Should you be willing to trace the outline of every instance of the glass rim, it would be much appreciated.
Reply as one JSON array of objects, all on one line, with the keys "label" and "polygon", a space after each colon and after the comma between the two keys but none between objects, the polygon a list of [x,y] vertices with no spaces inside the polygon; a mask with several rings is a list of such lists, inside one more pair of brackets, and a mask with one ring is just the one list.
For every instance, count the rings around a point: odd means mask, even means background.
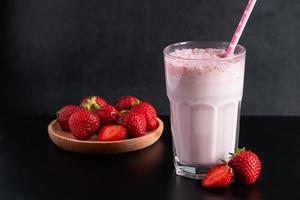
[{"label": "glass rim", "polygon": [[171,55],[168,51],[171,47],[181,46],[186,44],[191,43],[207,44],[208,46],[209,47],[204,47],[207,48],[214,48],[209,46],[210,45],[214,45],[221,44],[219,45],[221,48],[222,44],[227,46],[231,43],[227,42],[220,42],[202,41],[185,41],[183,42],[179,42],[171,44],[167,46],[163,49],[163,54],[168,57],[175,59],[187,60],[192,61],[209,60],[220,61],[224,61],[236,59],[246,54],[246,48],[239,44],[235,47],[238,48],[242,49],[241,50],[238,54],[234,54],[230,56],[225,58],[223,57],[205,58],[184,58],[176,56]]}]

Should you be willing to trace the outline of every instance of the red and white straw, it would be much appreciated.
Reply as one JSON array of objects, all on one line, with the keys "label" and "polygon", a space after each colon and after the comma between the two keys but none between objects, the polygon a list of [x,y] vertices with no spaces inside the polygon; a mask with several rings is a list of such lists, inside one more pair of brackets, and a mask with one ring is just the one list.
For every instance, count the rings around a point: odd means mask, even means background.
[{"label": "red and white straw", "polygon": [[249,1],[244,12],[242,17],[236,30],[228,47],[225,53],[224,57],[226,57],[235,52],[234,51],[237,45],[243,31],[251,13],[253,9],[256,2],[256,0],[249,0]]}]

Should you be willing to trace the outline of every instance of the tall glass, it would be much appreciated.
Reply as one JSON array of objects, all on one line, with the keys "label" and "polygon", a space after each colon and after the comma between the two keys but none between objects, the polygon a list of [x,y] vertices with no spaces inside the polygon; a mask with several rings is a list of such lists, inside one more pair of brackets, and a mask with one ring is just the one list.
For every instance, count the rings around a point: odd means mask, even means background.
[{"label": "tall glass", "polygon": [[171,130],[172,134],[174,158],[174,162],[176,174],[196,179],[201,179],[206,173],[209,168],[221,160],[219,159],[228,160],[229,156],[229,152],[234,152],[234,148],[238,145],[239,123],[240,111],[243,89],[245,58],[246,49],[239,45],[236,48],[234,55],[223,59],[221,56],[197,58],[192,58],[177,56],[176,51],[189,48],[191,52],[198,49],[226,49],[229,43],[223,42],[199,42],[191,41],[173,44],[164,48],[165,77],[167,93],[170,103]]}]

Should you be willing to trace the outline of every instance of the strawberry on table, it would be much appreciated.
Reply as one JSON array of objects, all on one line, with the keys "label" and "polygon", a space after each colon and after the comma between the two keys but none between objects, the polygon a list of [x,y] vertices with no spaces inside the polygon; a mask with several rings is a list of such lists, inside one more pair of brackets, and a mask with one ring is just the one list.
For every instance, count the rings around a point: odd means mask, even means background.
[{"label": "strawberry on table", "polygon": [[98,96],[87,96],[89,97],[85,97],[82,101],[80,105],[81,106],[89,111],[93,112],[94,111],[95,111],[105,106],[107,103],[104,99]]},{"label": "strawberry on table", "polygon": [[202,186],[206,188],[207,188],[226,187],[230,185],[233,179],[233,173],[232,169],[229,165],[225,163],[221,163],[216,165],[210,169],[205,177],[202,182]]},{"label": "strawberry on table", "polygon": [[158,125],[157,120],[157,114],[155,109],[150,103],[146,102],[141,102],[136,106],[131,109],[131,111],[140,113],[145,115],[147,124],[147,130],[152,130],[156,129]]},{"label": "strawberry on table", "polygon": [[146,120],[145,115],[135,112],[131,112],[125,112],[125,114],[124,115],[121,111],[121,114],[117,120],[117,123],[126,127],[127,129],[128,135],[133,138],[135,137],[139,137],[144,135],[146,131]]},{"label": "strawberry on table", "polygon": [[72,133],[76,139],[82,140],[86,140],[90,138],[94,133],[96,133],[99,128],[100,124],[100,120],[98,116],[95,114],[86,110],[81,110],[71,115],[70,119],[69,120],[69,126]]},{"label": "strawberry on table", "polygon": [[122,140],[126,138],[126,128],[124,126],[120,125],[106,125],[102,127],[99,132],[98,139],[101,141],[111,141]]},{"label": "strawberry on table", "polygon": [[57,119],[57,120],[61,126],[63,130],[67,131],[71,131],[70,130],[68,122],[69,119],[72,114],[78,111],[83,110],[83,108],[79,106],[73,105],[67,105],[62,108],[56,113]]},{"label": "strawberry on table", "polygon": [[133,96],[124,96],[120,97],[117,101],[116,100],[115,107],[118,111],[125,110],[129,109],[139,104],[140,102],[140,100]]},{"label": "strawberry on table", "polygon": [[241,149],[237,148],[234,154],[230,154],[233,155],[228,164],[233,168],[237,181],[245,185],[250,185],[254,184],[258,177],[260,173],[261,169],[261,162],[259,158],[256,154],[251,151],[247,150],[244,148]]},{"label": "strawberry on table", "polygon": [[103,125],[112,123],[116,122],[117,119],[119,114],[118,110],[116,109],[112,106],[108,104],[106,105],[105,106],[101,108],[94,112],[99,116],[99,117],[101,121],[102,126]]}]

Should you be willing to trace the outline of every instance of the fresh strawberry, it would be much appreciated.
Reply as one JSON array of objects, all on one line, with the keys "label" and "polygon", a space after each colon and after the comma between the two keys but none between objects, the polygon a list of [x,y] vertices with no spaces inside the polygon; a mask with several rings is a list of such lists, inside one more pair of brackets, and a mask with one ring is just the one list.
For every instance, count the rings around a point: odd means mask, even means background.
[{"label": "fresh strawberry", "polygon": [[98,139],[101,141],[109,141],[122,140],[126,138],[126,128],[124,126],[120,125],[106,125],[102,127],[99,132]]},{"label": "fresh strawberry", "polygon": [[140,100],[133,96],[123,96],[119,98],[115,104],[115,108],[120,111],[122,110],[126,110],[129,109],[134,106],[138,105],[140,102]]},{"label": "fresh strawberry", "polygon": [[226,187],[229,186],[232,181],[233,177],[233,172],[231,167],[226,164],[222,163],[223,164],[218,164],[213,167],[210,169],[205,177],[202,182],[202,186],[206,188]]},{"label": "fresh strawberry", "polygon": [[147,124],[147,130],[152,130],[156,129],[158,125],[157,120],[157,114],[155,109],[150,103],[146,102],[141,102],[136,106],[131,109],[131,111],[140,113],[145,115]]},{"label": "fresh strawberry", "polygon": [[70,131],[69,124],[68,126],[68,121],[71,115],[76,112],[82,110],[83,110],[83,108],[79,106],[73,105],[67,105],[62,108],[56,113],[57,119],[57,120],[61,126],[63,130],[68,131]]},{"label": "fresh strawberry", "polygon": [[75,138],[79,139],[80,140],[86,140],[90,138],[94,133],[96,133],[100,125],[100,121],[99,117],[95,114],[86,110],[82,110],[72,114],[69,120],[69,126],[71,131]]},{"label": "fresh strawberry", "polygon": [[117,119],[119,114],[118,110],[117,110],[112,106],[108,104],[106,105],[102,108],[101,108],[94,112],[99,116],[100,120],[101,118],[101,123],[102,125],[114,123]]},{"label": "fresh strawberry", "polygon": [[261,169],[261,162],[257,155],[251,151],[247,150],[246,152],[245,147],[241,149],[237,148],[234,154],[230,154],[233,155],[228,164],[233,168],[237,181],[245,185],[250,185],[254,184],[258,177],[260,173]]},{"label": "fresh strawberry", "polygon": [[121,116],[118,118],[117,123],[126,127],[129,137],[133,137],[131,138],[142,136],[145,134],[146,130],[146,119],[144,115],[136,112],[127,112],[124,114],[121,113]]},{"label": "fresh strawberry", "polygon": [[98,96],[87,96],[89,97],[85,97],[82,101],[80,105],[81,106],[83,107],[89,111],[93,112],[105,106],[107,103],[104,99]]},{"label": "fresh strawberry", "polygon": [[127,127],[129,117],[131,116],[129,115],[124,115],[130,112],[128,111],[130,110],[123,110],[119,112],[119,115],[116,122],[117,124]]}]

